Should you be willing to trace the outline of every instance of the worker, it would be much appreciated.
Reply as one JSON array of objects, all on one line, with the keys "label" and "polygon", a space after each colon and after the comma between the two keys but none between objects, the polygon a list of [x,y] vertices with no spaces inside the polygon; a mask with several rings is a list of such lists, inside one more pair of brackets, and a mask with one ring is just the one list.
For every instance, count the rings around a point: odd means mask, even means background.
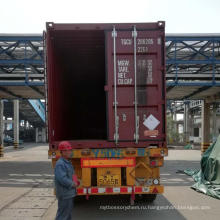
[{"label": "worker", "polygon": [[58,208],[56,216],[56,220],[71,220],[72,218],[72,211],[74,202],[74,198],[76,195],[76,186],[78,186],[79,182],[74,182],[73,180],[73,176],[75,173],[74,168],[71,163],[68,159],[70,158],[72,153],[72,149],[71,144],[67,141],[61,141],[58,147],[59,151],[60,149],[61,155],[60,159],[56,162],[55,171],[55,184],[56,196],[58,200]]}]

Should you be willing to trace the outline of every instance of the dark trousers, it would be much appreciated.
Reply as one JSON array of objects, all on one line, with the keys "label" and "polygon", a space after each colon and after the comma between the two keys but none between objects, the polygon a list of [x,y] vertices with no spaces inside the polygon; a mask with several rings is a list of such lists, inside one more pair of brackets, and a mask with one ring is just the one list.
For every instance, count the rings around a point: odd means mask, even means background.
[{"label": "dark trousers", "polygon": [[72,213],[74,201],[74,198],[69,198],[71,199],[58,199],[58,208],[56,216],[56,220],[72,220]]}]

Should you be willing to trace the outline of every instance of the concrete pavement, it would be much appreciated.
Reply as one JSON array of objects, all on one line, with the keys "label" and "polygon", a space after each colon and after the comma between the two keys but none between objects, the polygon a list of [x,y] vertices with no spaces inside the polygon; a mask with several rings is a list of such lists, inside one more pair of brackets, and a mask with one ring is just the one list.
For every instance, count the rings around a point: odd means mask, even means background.
[{"label": "concrete pavement", "polygon": [[51,205],[55,202],[55,198],[53,194],[53,172],[50,161],[47,155],[48,145],[30,144],[23,144],[23,148],[15,150],[13,147],[5,147],[5,157],[0,159],[0,219],[5,220],[14,219],[18,220],[23,219],[31,220],[32,219],[41,219]]},{"label": "concrete pavement", "polygon": [[[201,153],[197,150],[170,150],[165,162],[165,166],[161,169],[161,181],[165,188],[165,194],[159,195],[153,204],[147,204],[142,202],[138,202],[133,206],[129,206],[129,198],[122,196],[98,196],[91,197],[88,201],[84,199],[75,202],[74,213],[74,219],[124,219],[161,219],[165,220],[176,219],[196,219],[205,220],[210,219],[215,220],[219,219],[219,213],[220,201],[200,193],[196,192],[189,187],[193,184],[192,178],[184,174],[175,173],[178,169],[182,170],[188,168],[199,168]],[[52,220],[55,216],[57,208],[57,202],[53,194],[53,172],[50,161],[47,158],[48,145],[30,144],[21,149],[15,151],[9,147],[5,153],[5,158],[0,160],[0,219],[4,220],[13,219],[29,219],[27,220],[37,219]]]}]

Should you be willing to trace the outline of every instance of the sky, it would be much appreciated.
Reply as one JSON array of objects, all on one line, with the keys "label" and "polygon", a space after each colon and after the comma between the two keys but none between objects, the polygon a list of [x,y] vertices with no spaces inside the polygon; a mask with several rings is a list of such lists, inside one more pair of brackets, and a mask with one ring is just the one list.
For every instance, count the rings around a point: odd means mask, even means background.
[{"label": "sky", "polygon": [[220,33],[220,0],[131,0],[76,0],[78,1],[70,0],[0,0],[0,6],[1,10],[0,17],[0,33],[42,33],[45,28],[45,22],[48,21],[58,23],[102,23],[143,22],[153,22],[163,20],[166,22],[166,33]]}]

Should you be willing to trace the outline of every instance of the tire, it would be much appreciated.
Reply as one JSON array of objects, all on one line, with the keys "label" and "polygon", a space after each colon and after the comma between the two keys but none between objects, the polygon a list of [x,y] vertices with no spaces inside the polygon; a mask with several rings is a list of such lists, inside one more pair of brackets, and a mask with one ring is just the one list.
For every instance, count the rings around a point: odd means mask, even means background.
[{"label": "tire", "polygon": [[139,201],[149,203],[153,203],[157,196],[157,194],[141,194],[138,198]]}]

